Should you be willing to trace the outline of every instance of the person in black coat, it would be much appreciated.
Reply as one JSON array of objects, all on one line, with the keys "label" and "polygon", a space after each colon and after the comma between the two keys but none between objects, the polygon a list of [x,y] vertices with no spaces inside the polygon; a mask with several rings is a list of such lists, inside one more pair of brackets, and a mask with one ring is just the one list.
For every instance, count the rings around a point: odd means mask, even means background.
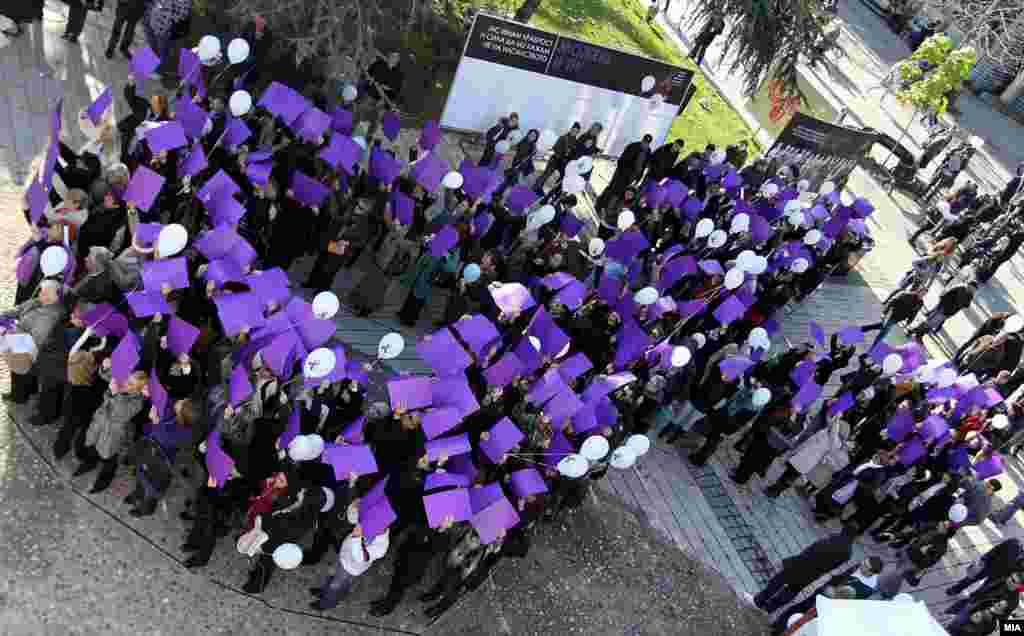
[{"label": "person in black coat", "polygon": [[494,160],[496,152],[496,146],[499,142],[507,139],[512,132],[518,129],[519,125],[519,118],[518,114],[513,112],[507,118],[503,117],[485,133],[485,147],[482,155],[478,163],[479,166],[490,167]]},{"label": "person in black coat", "polygon": [[537,180],[534,185],[534,191],[541,195],[544,195],[544,187],[551,175],[557,173],[556,183],[560,183],[564,176],[565,168],[569,160],[569,156],[577,142],[581,129],[581,124],[575,121],[571,128],[557,140],[552,149],[552,153],[548,160],[544,173]]},{"label": "person in black coat", "polygon": [[893,327],[902,322],[908,322],[914,318],[923,306],[923,300],[927,290],[901,292],[892,297],[885,305],[883,321],[860,327],[865,332],[877,330],[879,332],[869,349],[872,349],[887,336]]},{"label": "person in black coat", "polygon": [[993,314],[974,331],[970,338],[959,346],[953,358],[954,364],[958,367],[962,366],[966,353],[977,340],[984,336],[995,336],[1001,332],[1007,320],[1012,314],[1009,312],[998,312]]},{"label": "person in black coat", "polygon": [[935,307],[928,311],[923,322],[912,328],[907,334],[918,339],[926,334],[935,334],[941,329],[945,321],[971,305],[979,285],[977,281],[972,281],[968,284],[955,286],[945,291],[940,297],[939,301]]},{"label": "person in black coat", "polygon": [[43,14],[44,0],[16,0],[18,1],[6,2],[0,8],[0,14],[8,18],[14,22],[13,26],[2,30],[0,32],[9,37],[17,37],[24,33],[23,24],[42,20]]},{"label": "person in black coat", "polygon": [[751,599],[755,606],[767,612],[771,613],[781,608],[798,596],[801,591],[820,577],[844,564],[851,558],[855,536],[844,530],[839,533],[822,539],[810,545],[797,555],[783,559],[781,570],[770,579],[764,588]]},{"label": "person in black coat", "polygon": [[647,178],[652,181],[657,182],[670,175],[684,147],[685,143],[683,139],[677,139],[672,142],[663,145],[653,152],[647,168]]},{"label": "person in black coat", "polygon": [[612,197],[621,197],[628,187],[638,182],[643,176],[651,157],[651,151],[650,146],[653,140],[653,136],[646,134],[640,141],[631,143],[625,147],[617,162],[615,171],[609,184],[598,198],[595,207],[602,211]]},{"label": "person in black coat", "polygon": [[129,48],[133,42],[137,24],[142,17],[145,9],[146,0],[119,0],[116,7],[114,21],[105,53],[105,57],[110,60],[113,56],[115,48],[118,48],[124,57],[128,58],[132,55]]},{"label": "person in black coat", "polygon": [[960,593],[981,579],[986,579],[990,582],[1004,580],[1013,573],[1024,571],[1024,546],[1018,538],[1008,538],[1001,542],[980,557],[976,567],[971,567],[961,579],[946,589],[947,596],[952,596]]}]

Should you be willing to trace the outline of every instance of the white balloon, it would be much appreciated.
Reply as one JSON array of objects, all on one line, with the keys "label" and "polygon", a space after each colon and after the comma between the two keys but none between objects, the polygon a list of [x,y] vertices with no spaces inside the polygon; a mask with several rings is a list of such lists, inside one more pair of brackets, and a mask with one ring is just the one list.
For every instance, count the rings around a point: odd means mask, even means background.
[{"label": "white balloon", "polygon": [[763,407],[769,403],[772,396],[771,391],[767,388],[761,387],[754,391],[752,398],[752,403],[755,407],[759,408]]},{"label": "white balloon", "polygon": [[670,363],[672,367],[679,368],[684,367],[691,360],[692,355],[689,349],[684,346],[677,346],[673,348],[670,359]]},{"label": "white balloon", "polygon": [[650,440],[646,435],[640,434],[635,434],[626,439],[625,445],[632,450],[639,457],[645,455],[650,450],[651,444]]},{"label": "white balloon", "polygon": [[310,448],[314,458],[319,456],[323,453],[325,446],[325,442],[321,436],[317,434],[311,434],[306,436],[309,444],[310,444]]},{"label": "white balloon", "polygon": [[979,137],[975,135],[970,137],[968,141],[969,145],[973,148],[978,149],[984,146],[984,140]]},{"label": "white balloon", "polygon": [[904,603],[915,602],[914,597],[908,593],[900,593],[895,595],[891,601]]},{"label": "white balloon", "polygon": [[835,190],[835,186],[834,182],[830,181],[825,181],[822,185],[819,191],[820,194],[825,195],[831,194]]},{"label": "white balloon", "polygon": [[352,140],[356,145],[360,146],[364,152],[367,148],[367,143],[365,138],[361,136],[357,136],[352,138]]},{"label": "white balloon", "polygon": [[331,291],[324,291],[317,294],[312,301],[312,309],[316,318],[324,320],[333,318],[340,309],[340,302],[337,296]]},{"label": "white balloon", "polygon": [[326,487],[321,487],[325,497],[325,502],[320,511],[321,513],[328,512],[333,508],[336,499],[334,491]]},{"label": "white balloon", "polygon": [[842,206],[849,207],[854,203],[855,199],[849,192],[843,191],[840,196],[840,202]]},{"label": "white balloon", "polygon": [[54,276],[63,272],[69,260],[68,254],[64,247],[54,245],[45,249],[40,258],[40,267],[44,276]]},{"label": "white balloon", "polygon": [[741,213],[734,216],[731,222],[730,233],[739,233],[748,231],[750,223],[750,218],[748,214],[744,213]]},{"label": "white balloon", "polygon": [[442,184],[445,188],[454,190],[462,187],[465,178],[459,172],[451,171],[446,174],[442,181]]},{"label": "white balloon", "polygon": [[471,263],[464,268],[462,275],[463,280],[468,283],[473,283],[480,279],[481,273],[480,266],[474,263]]},{"label": "white balloon", "polygon": [[285,543],[278,546],[273,553],[273,560],[276,566],[284,570],[291,570],[296,568],[301,564],[303,556],[303,551],[299,546],[293,543]]},{"label": "white balloon", "polygon": [[657,289],[650,287],[646,287],[639,290],[634,294],[634,301],[638,304],[645,306],[651,305],[658,301],[659,295]]},{"label": "white balloon", "polygon": [[563,180],[563,191],[568,194],[576,194],[581,192],[584,190],[586,183],[582,176],[575,174],[567,174]]},{"label": "white balloon", "polygon": [[787,215],[787,221],[793,228],[802,226],[805,222],[806,218],[802,211],[795,211]]},{"label": "white balloon", "polygon": [[499,154],[504,154],[508,152],[511,148],[511,143],[507,140],[502,140],[497,142],[495,146],[495,151]]},{"label": "white balloon", "polygon": [[791,199],[785,204],[784,208],[784,212],[788,215],[797,212],[802,211],[803,207],[799,200],[795,199]]},{"label": "white balloon", "polygon": [[336,355],[333,350],[322,347],[311,352],[307,355],[303,365],[303,373],[305,378],[318,379],[327,376],[334,368],[336,364]]},{"label": "white balloon", "polygon": [[582,445],[580,450],[580,454],[589,461],[594,462],[600,461],[607,455],[610,450],[610,445],[608,441],[605,437],[598,435],[594,435],[587,438]]},{"label": "white balloon", "polygon": [[809,188],[810,184],[808,180],[804,179],[800,179],[797,184],[797,188],[798,192],[806,192]]},{"label": "white balloon", "polygon": [[229,102],[229,107],[232,113],[236,117],[242,117],[250,112],[253,102],[251,94],[244,90],[240,90],[234,92],[231,96]]},{"label": "white balloon", "polygon": [[762,327],[754,327],[748,336],[748,343],[755,343],[753,342],[761,343],[769,341],[769,333]]},{"label": "white balloon", "polygon": [[637,457],[637,453],[631,448],[627,446],[621,446],[612,452],[610,462],[611,466],[617,469],[627,469],[631,467],[636,463]]},{"label": "white balloon", "polygon": [[993,416],[991,421],[992,427],[998,430],[1006,429],[1009,425],[1009,420],[1005,414],[1000,413]]},{"label": "white balloon", "polygon": [[212,35],[206,35],[201,38],[198,47],[198,55],[201,61],[206,62],[210,62],[216,59],[221,54],[221,44],[219,39]]},{"label": "white balloon", "polygon": [[809,262],[804,258],[796,258],[792,263],[790,267],[791,271],[795,273],[802,273],[806,272],[809,267]]},{"label": "white balloon", "polygon": [[815,245],[822,240],[822,235],[820,231],[816,229],[810,229],[805,235],[803,241],[805,245],[811,246]]},{"label": "white balloon", "polygon": [[768,264],[767,258],[761,255],[757,255],[754,263],[752,267],[749,271],[751,274],[758,275],[763,273],[767,270]]},{"label": "white balloon", "polygon": [[739,287],[744,282],[744,272],[739,267],[733,267],[726,273],[724,282],[726,289],[733,290]]},{"label": "white balloon", "polygon": [[700,350],[705,345],[707,340],[703,333],[696,333],[691,336],[691,338],[694,342],[697,349]]},{"label": "white balloon", "polygon": [[1018,333],[1024,326],[1024,318],[1020,315],[1013,315],[1006,319],[1003,329],[1004,333]]},{"label": "white balloon", "polygon": [[602,254],[605,248],[605,243],[602,239],[594,237],[590,240],[588,246],[588,252],[592,258],[597,258]]},{"label": "white balloon", "polygon": [[240,38],[236,38],[229,43],[227,51],[227,54],[229,62],[234,65],[242,63],[249,57],[250,49],[249,43],[244,39]]},{"label": "white balloon", "polygon": [[157,247],[160,257],[171,257],[181,252],[187,244],[188,238],[188,233],[185,227],[179,224],[170,224],[162,228],[159,233],[157,243]]},{"label": "white balloon", "polygon": [[897,353],[890,353],[884,358],[882,368],[885,375],[891,376],[898,372],[903,366],[904,362],[901,356]]},{"label": "white balloon", "polygon": [[951,522],[958,524],[962,522],[967,518],[968,510],[964,504],[960,503],[956,503],[951,506],[948,513],[948,517]]},{"label": "white balloon", "polygon": [[803,618],[804,614],[802,613],[795,613],[787,619],[787,628],[789,628],[796,624],[800,620]]},{"label": "white balloon", "polygon": [[708,239],[708,245],[712,248],[718,248],[724,246],[728,239],[727,234],[722,230],[718,229],[711,233]]},{"label": "white balloon", "polygon": [[587,459],[580,455],[576,454],[571,454],[563,458],[558,462],[557,467],[558,472],[563,476],[571,479],[575,479],[581,477],[586,474],[589,469],[589,463]]},{"label": "white balloon", "polygon": [[712,165],[722,165],[725,161],[727,156],[725,150],[717,150],[713,152],[709,159],[709,163]]},{"label": "white balloon", "polygon": [[695,238],[702,238],[711,234],[715,230],[714,222],[708,218],[699,219],[695,229]]},{"label": "white balloon", "polygon": [[316,449],[313,440],[304,435],[297,435],[288,444],[287,452],[290,459],[295,462],[309,461],[316,457],[315,451]]},{"label": "white balloon", "polygon": [[557,141],[558,137],[557,133],[549,129],[545,129],[540,135],[538,139],[537,145],[539,149],[544,150],[550,149]]},{"label": "white balloon", "polygon": [[405,345],[405,341],[401,334],[394,332],[384,335],[379,342],[378,349],[378,358],[386,360],[393,359],[400,355],[404,349]]},{"label": "white balloon", "polygon": [[526,231],[533,231],[551,222],[554,218],[556,214],[555,208],[551,205],[545,205],[540,208],[531,214],[527,221]]},{"label": "white balloon", "polygon": [[761,191],[765,194],[769,196],[774,196],[779,193],[779,188],[777,184],[773,183],[767,183],[762,186]]},{"label": "white balloon", "polygon": [[593,159],[589,156],[583,156],[575,161],[575,170],[576,174],[581,175],[587,174],[589,172],[593,169]]},{"label": "white balloon", "polygon": [[344,101],[349,102],[355,101],[358,96],[358,91],[356,87],[352,84],[348,84],[343,87],[342,92],[342,97]]},{"label": "white balloon", "polygon": [[750,271],[756,261],[757,254],[752,250],[744,250],[737,256],[736,263],[737,266],[744,271]]},{"label": "white balloon", "polygon": [[635,214],[630,210],[627,209],[620,212],[617,221],[617,226],[620,231],[624,231],[632,227],[635,222]]},{"label": "white balloon", "polygon": [[645,93],[651,91],[655,87],[656,83],[656,78],[650,75],[643,77],[641,84],[641,92]]},{"label": "white balloon", "polygon": [[946,367],[940,371],[937,376],[937,385],[941,388],[946,388],[952,386],[958,378],[957,373],[954,369]]}]

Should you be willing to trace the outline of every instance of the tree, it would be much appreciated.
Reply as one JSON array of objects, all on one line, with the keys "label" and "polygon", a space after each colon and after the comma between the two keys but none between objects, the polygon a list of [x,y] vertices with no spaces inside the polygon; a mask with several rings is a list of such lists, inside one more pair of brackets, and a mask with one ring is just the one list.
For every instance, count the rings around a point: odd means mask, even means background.
[{"label": "tree", "polygon": [[979,60],[994,63],[1017,73],[1017,77],[1000,97],[1003,103],[1009,103],[1024,91],[1024,67],[1021,63],[1021,58],[1024,53],[1024,0],[924,0],[923,9],[930,14],[942,16],[947,30],[963,44],[974,48]]},{"label": "tree", "polygon": [[274,31],[276,37],[292,49],[297,65],[313,58],[323,65],[326,76],[337,78],[357,78],[374,61],[380,40],[393,44],[401,42],[409,34],[434,23],[432,5],[425,0],[407,0],[403,2],[378,2],[374,0],[237,0],[229,13],[243,20],[250,20],[258,15],[263,16]]},{"label": "tree", "polygon": [[940,114],[946,111],[949,105],[949,98],[960,91],[963,83],[968,79],[977,59],[977,55],[974,49],[968,46],[954,50],[951,38],[943,34],[936,34],[925,40],[911,56],[899,63],[898,70],[903,87],[897,92],[897,99],[920,110]]},{"label": "tree", "polygon": [[514,20],[523,23],[528,23],[539,8],[542,3],[542,0],[523,0],[523,1],[519,8],[515,13]]},{"label": "tree", "polygon": [[790,95],[800,95],[797,83],[797,65],[802,61],[815,61],[821,58],[832,44],[825,34],[825,28],[831,20],[831,0],[708,0],[700,5],[693,20],[705,22],[716,14],[732,25],[726,36],[726,53],[734,56],[730,71],[744,76],[746,93],[754,96],[764,80],[779,80]]}]

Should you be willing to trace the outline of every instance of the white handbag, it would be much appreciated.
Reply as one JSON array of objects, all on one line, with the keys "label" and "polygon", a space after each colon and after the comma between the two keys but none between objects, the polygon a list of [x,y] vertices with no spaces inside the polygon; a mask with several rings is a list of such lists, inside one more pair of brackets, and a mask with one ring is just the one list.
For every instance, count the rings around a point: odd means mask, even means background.
[{"label": "white handbag", "polygon": [[269,535],[261,529],[262,523],[261,516],[257,516],[255,520],[254,528],[239,537],[236,546],[238,552],[251,558],[260,553],[262,545],[269,540]]}]

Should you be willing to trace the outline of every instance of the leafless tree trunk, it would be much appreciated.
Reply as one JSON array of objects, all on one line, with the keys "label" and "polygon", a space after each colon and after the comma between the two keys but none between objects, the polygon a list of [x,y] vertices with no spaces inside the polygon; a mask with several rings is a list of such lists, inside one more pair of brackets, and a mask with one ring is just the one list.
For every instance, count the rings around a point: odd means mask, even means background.
[{"label": "leafless tree trunk", "polygon": [[542,0],[523,0],[522,4],[516,12],[514,16],[514,20],[523,23],[528,23],[539,8],[542,3]]}]

